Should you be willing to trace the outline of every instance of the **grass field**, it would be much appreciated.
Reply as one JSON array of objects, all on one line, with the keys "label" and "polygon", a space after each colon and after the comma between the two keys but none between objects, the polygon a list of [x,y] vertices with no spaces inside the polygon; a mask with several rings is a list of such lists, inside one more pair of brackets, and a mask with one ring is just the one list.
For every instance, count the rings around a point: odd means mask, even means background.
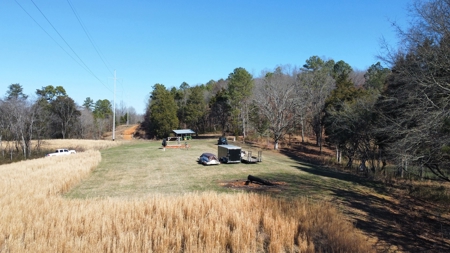
[{"label": "grass field", "polygon": [[[369,236],[371,241],[380,250],[386,252],[412,252],[436,247],[441,250],[450,249],[450,232],[449,221],[450,213],[445,206],[441,207],[412,200],[396,187],[390,187],[383,183],[365,179],[354,175],[320,167],[305,162],[301,155],[283,151],[263,150],[263,162],[256,164],[223,164],[216,166],[204,166],[196,163],[196,158],[203,152],[217,153],[216,140],[189,140],[190,149],[167,149],[163,152],[159,142],[144,142],[130,143],[123,146],[102,151],[103,160],[91,176],[67,194],[66,197],[75,198],[109,197],[138,198],[154,194],[176,194],[215,191],[224,193],[249,191],[292,200],[304,197],[313,202],[328,201],[347,215],[347,220],[352,221]],[[241,185],[250,174],[279,184],[275,187],[249,187]],[[233,143],[255,153],[260,149],[237,142]],[[416,239],[418,234],[423,235],[420,240]]]},{"label": "grass field", "polygon": [[[191,150],[161,150],[156,142],[127,142],[120,146],[112,146],[99,152],[88,147],[109,147],[99,142],[83,143],[78,146],[87,151],[68,156],[45,158],[0,166],[0,204],[3,208],[0,214],[0,252],[315,252],[319,251],[350,252],[369,252],[373,250],[366,238],[329,202],[316,201],[306,198],[298,198],[287,200],[254,193],[238,192],[220,186],[223,181],[244,180],[249,173],[275,180],[280,180],[271,176],[279,168],[286,167],[284,174],[305,174],[295,167],[296,162],[283,159],[281,155],[275,153],[264,156],[263,163],[251,165],[240,164],[205,167],[196,163],[195,158],[201,153],[216,148],[212,141],[191,141]],[[277,191],[280,197],[284,191]]]},{"label": "grass field", "polygon": [[[159,142],[146,142],[130,143],[102,151],[102,161],[99,166],[88,179],[68,193],[66,197],[77,198],[100,197],[141,197],[152,193],[174,194],[203,191],[231,192],[236,190],[220,186],[226,183],[238,180],[246,180],[248,175],[254,175],[272,181],[281,182],[285,184],[273,188],[271,193],[285,196],[311,196],[314,192],[314,187],[307,186],[309,190],[305,191],[305,185],[299,184],[297,180],[311,180],[315,177],[299,168],[310,168],[306,165],[303,165],[278,153],[263,151],[263,162],[255,164],[223,164],[215,166],[204,166],[197,163],[196,159],[204,152],[217,153],[217,146],[214,140],[191,140],[189,149],[167,149],[163,151]],[[242,148],[257,153],[258,149],[246,146]]]},{"label": "grass field", "polygon": [[[217,153],[216,140],[189,140],[190,149],[161,149],[160,142],[144,141],[71,141],[46,142],[49,147],[75,147],[84,151],[71,156],[38,159],[0,166],[0,204],[3,208],[0,214],[0,252],[252,252],[373,252],[375,247],[382,252],[413,252],[434,249],[439,253],[448,250],[447,228],[448,210],[420,209],[414,202],[404,202],[403,198],[382,184],[344,173],[307,164],[290,152],[263,150],[263,162],[256,164],[223,164],[216,166],[197,165],[196,158],[203,152]],[[274,182],[276,186],[270,187],[244,183],[249,174]],[[255,152],[259,149],[236,143],[245,149]]]}]

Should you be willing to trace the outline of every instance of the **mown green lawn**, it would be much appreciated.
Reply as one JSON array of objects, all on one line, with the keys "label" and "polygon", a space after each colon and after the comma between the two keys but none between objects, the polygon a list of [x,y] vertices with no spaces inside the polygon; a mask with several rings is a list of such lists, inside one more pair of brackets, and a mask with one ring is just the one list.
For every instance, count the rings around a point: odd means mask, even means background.
[{"label": "mown green lawn", "polygon": [[[263,162],[254,164],[224,164],[212,166],[203,166],[195,161],[204,152],[209,152],[217,154],[216,140],[190,140],[190,149],[170,149],[162,150],[160,142],[148,141],[140,141],[132,142],[113,148],[102,151],[102,162],[93,172],[91,176],[67,193],[65,197],[74,198],[111,197],[125,197],[129,198],[142,197],[151,194],[180,194],[188,192],[205,191],[233,192],[241,189],[223,187],[220,183],[239,180],[244,182],[249,174],[264,179],[282,183],[280,185],[271,189],[270,194],[291,197],[320,195],[321,199],[329,189],[325,185],[341,185],[345,182],[313,173],[314,167],[300,162],[272,150],[263,150]],[[259,149],[248,146],[241,143],[230,143],[241,147],[256,154]]]}]

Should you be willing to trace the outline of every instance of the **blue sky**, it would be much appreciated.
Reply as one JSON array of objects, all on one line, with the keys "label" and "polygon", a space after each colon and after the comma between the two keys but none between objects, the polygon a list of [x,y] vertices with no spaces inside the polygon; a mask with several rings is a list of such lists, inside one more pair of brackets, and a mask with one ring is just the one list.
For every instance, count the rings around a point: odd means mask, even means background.
[{"label": "blue sky", "polygon": [[[302,66],[309,57],[315,55],[329,59],[343,60],[356,69],[363,70],[377,62],[376,56],[380,53],[380,40],[383,36],[394,48],[398,41],[391,22],[398,22],[402,27],[407,24],[407,7],[411,0],[341,0],[293,1],[283,0],[275,1],[255,0],[163,1],[141,0],[120,1],[114,0],[2,0],[0,6],[0,97],[4,96],[9,85],[13,83],[21,83],[25,93],[33,97],[36,90],[48,85],[63,86],[76,103],[81,105],[86,97],[90,97],[95,101],[99,99],[113,99],[114,81],[113,74],[116,69],[116,103],[134,107],[137,113],[143,113],[153,85],[159,82],[169,88],[178,87],[183,81],[192,86],[213,80],[226,79],[235,68],[242,67],[257,77],[263,70],[272,69],[279,65]],[[72,6],[91,38],[87,36],[70,6]]]}]

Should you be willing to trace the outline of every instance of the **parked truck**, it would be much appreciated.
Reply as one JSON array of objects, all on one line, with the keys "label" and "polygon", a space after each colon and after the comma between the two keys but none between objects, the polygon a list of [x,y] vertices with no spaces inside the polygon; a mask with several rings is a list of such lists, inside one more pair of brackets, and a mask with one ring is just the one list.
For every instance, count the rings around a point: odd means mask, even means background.
[{"label": "parked truck", "polygon": [[75,154],[76,152],[75,150],[63,149],[56,149],[55,152],[46,154],[46,157],[57,156],[64,155]]}]

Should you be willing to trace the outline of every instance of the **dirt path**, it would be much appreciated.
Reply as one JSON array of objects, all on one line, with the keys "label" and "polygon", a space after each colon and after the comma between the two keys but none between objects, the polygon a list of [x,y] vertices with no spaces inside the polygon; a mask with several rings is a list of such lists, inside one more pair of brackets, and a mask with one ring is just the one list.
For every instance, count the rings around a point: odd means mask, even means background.
[{"label": "dirt path", "polygon": [[[116,127],[115,132],[115,138],[118,140],[132,140],[134,135],[138,129],[139,128],[139,124],[135,124],[133,125],[121,125]],[[112,133],[113,132],[108,132],[103,135],[104,140],[105,139],[111,139]]]},{"label": "dirt path", "polygon": [[137,129],[138,129],[139,125],[134,125],[130,127],[131,128],[125,129],[122,133],[124,141],[125,140],[129,140],[133,139],[133,136]]}]

